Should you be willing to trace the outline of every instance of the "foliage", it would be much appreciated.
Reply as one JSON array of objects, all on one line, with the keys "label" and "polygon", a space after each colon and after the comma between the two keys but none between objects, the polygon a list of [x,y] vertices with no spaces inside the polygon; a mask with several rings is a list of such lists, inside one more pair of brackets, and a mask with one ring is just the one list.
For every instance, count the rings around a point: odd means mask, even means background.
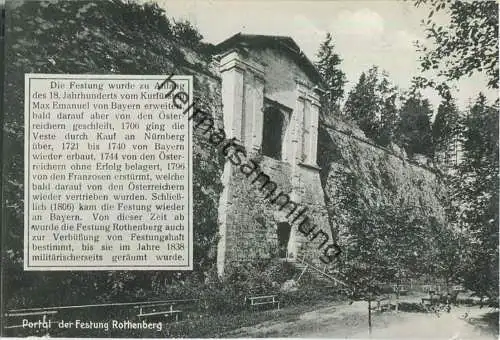
[{"label": "foliage", "polygon": [[189,21],[186,20],[182,21],[174,21],[174,24],[172,28],[172,32],[175,38],[178,42],[183,44],[188,47],[195,48],[199,45],[203,37],[199,32],[196,27],[194,27]]},{"label": "foliage", "polygon": [[379,292],[381,286],[388,282],[398,282],[418,275],[428,270],[425,265],[431,238],[426,233],[426,222],[420,217],[411,213],[413,207],[402,208],[387,204],[368,207],[359,207],[349,230],[349,236],[343,249],[346,254],[344,274],[356,288],[356,294],[360,297],[365,299]]},{"label": "foliage", "polygon": [[[342,246],[344,257],[341,269],[344,280],[350,284],[353,299],[362,299],[368,301],[368,324],[371,332],[371,302],[375,300],[376,296],[385,293],[392,292],[389,283],[406,283],[409,279],[429,275],[435,277],[448,274],[445,270],[441,271],[441,264],[446,265],[448,259],[440,256],[449,250],[454,256],[456,249],[447,247],[439,249],[440,244],[437,240],[446,239],[445,226],[433,219],[428,211],[424,211],[420,206],[402,205],[391,203],[369,205],[361,199],[357,199],[354,208],[353,218]],[[436,228],[428,227],[434,221]]]},{"label": "foliage", "polygon": [[[2,263],[4,274],[4,295],[7,308],[28,307],[51,304],[55,301],[62,305],[69,304],[133,300],[165,294],[169,283],[176,282],[203,282],[205,275],[215,263],[215,245],[217,241],[217,216],[218,196],[221,190],[220,175],[220,153],[202,139],[195,136],[193,163],[194,243],[194,273],[181,273],[162,271],[135,272],[131,271],[97,272],[23,272],[23,214],[24,168],[23,159],[24,127],[24,73],[156,74],[182,73],[182,67],[188,66],[182,50],[191,49],[191,53],[196,54],[196,49],[203,49],[199,40],[201,36],[192,25],[186,22],[176,23],[167,18],[164,10],[154,3],[141,4],[131,1],[108,0],[104,1],[28,1],[20,3],[8,2],[7,41],[6,58],[4,136],[5,149],[10,151],[4,155],[4,188],[5,206],[3,219],[6,225]],[[212,112],[217,103],[217,94],[209,90],[208,85],[195,81],[194,95],[204,105],[209,105]],[[189,41],[190,46],[182,45],[184,40]]]},{"label": "foliage", "polygon": [[435,279],[442,279],[446,284],[457,283],[461,282],[461,277],[464,267],[464,250],[466,246],[466,240],[464,236],[460,231],[453,228],[453,223],[446,226],[441,225],[435,218],[430,218],[427,223],[428,231],[432,236],[432,241],[431,246],[428,250],[427,255],[427,265],[426,274]]},{"label": "foliage", "polygon": [[462,128],[462,125],[458,109],[452,97],[445,99],[439,105],[435,119],[432,125],[432,129],[433,143],[436,156],[441,156],[442,159],[437,160],[449,165],[453,164],[451,163],[450,154],[457,152],[458,144]]},{"label": "foliage", "polygon": [[379,73],[378,67],[374,66],[367,71],[362,73],[356,86],[350,91],[344,108],[346,115],[354,119],[366,136],[376,141],[382,145],[387,145],[392,141],[397,117],[396,101],[397,97],[397,88],[391,84],[388,78],[388,74],[384,72]]},{"label": "foliage", "polygon": [[[378,197],[372,198],[373,190],[367,190],[367,178],[360,178],[353,172],[343,173],[339,171],[334,176],[344,178],[338,183],[341,188],[335,192],[336,200],[336,219],[347,226],[341,232],[341,245],[343,250],[342,261],[338,263],[339,269],[346,281],[355,288],[355,298],[368,299],[381,292],[381,286],[390,283],[407,283],[409,279],[424,276],[455,280],[454,267],[460,259],[457,244],[458,237],[446,222],[444,216],[436,214],[436,210],[421,204],[415,206],[413,199],[407,200],[394,194],[387,184],[382,183],[372,184],[382,187]],[[382,163],[377,168],[383,167]]]},{"label": "foliage", "polygon": [[405,206],[401,207],[390,204],[386,204],[360,210],[350,229],[350,234],[345,251],[347,253],[344,274],[355,285],[357,297],[366,299],[371,296],[380,293],[384,285],[390,282],[400,283],[406,282],[411,278],[417,278],[427,276],[437,279],[442,279],[447,282],[458,282],[462,259],[459,249],[459,244],[462,239],[460,235],[448,226],[434,218],[417,206]]},{"label": "foliage", "polygon": [[[425,46],[421,41],[417,46],[422,55],[420,59],[422,71],[437,70],[438,77],[443,77],[446,81],[457,80],[477,72],[484,72],[488,78],[488,86],[492,88],[498,88],[499,75],[498,16],[498,3],[494,1],[469,1],[447,0],[415,0],[415,6],[426,4],[430,9],[428,18],[421,23],[425,26],[426,38],[432,42],[432,47]],[[449,17],[449,23],[445,25],[440,24],[438,20],[434,20],[435,14],[444,11]]]},{"label": "foliage", "polygon": [[431,105],[427,99],[422,99],[421,95],[409,94],[407,98],[405,99],[399,112],[400,118],[398,129],[398,137],[399,141],[405,149],[408,155],[411,156],[417,153],[433,157],[433,149],[432,134],[430,120],[432,113]]},{"label": "foliage", "polygon": [[[221,314],[236,312],[243,310],[247,308],[245,300],[246,296],[273,294],[279,294],[279,289],[284,281],[291,276],[293,269],[281,262],[271,259],[265,259],[258,261],[250,262],[234,263],[226,267],[224,277],[219,277],[215,271],[210,272],[203,284],[198,283],[192,286],[193,291],[197,292],[197,297],[203,300],[204,305],[208,310],[217,311]],[[173,290],[177,290],[174,286]]]},{"label": "foliage", "polygon": [[346,82],[346,78],[344,72],[339,68],[342,61],[339,55],[334,52],[334,45],[331,33],[327,33],[326,38],[320,46],[317,55],[317,61],[315,64],[326,85],[326,92],[322,97],[322,109],[326,115],[330,115],[337,111],[338,111],[338,102],[344,97],[344,86]]},{"label": "foliage", "polygon": [[349,93],[344,109],[347,116],[352,117],[366,135],[371,138],[375,137],[378,126],[376,113],[378,110],[378,103],[375,96],[376,78],[376,68],[373,68],[368,71],[368,75],[363,72],[360,77],[355,87]]},{"label": "foliage", "polygon": [[[499,9],[497,1],[415,0],[415,6],[427,5],[430,11],[427,19],[421,23],[426,27],[427,39],[433,45],[427,46],[421,42],[417,45],[421,54],[420,62],[423,71],[435,70],[437,76],[441,81],[420,76],[414,79],[414,87],[433,86],[440,92],[444,99],[440,106],[433,129],[437,152],[445,151],[450,140],[458,138],[462,140],[462,155],[455,173],[445,180],[449,183],[450,191],[448,215],[455,230],[456,241],[460,252],[459,277],[466,287],[474,291],[479,295],[498,298],[498,132],[498,99],[494,106],[487,104],[484,96],[480,94],[476,101],[469,109],[469,113],[463,121],[457,117],[458,113],[450,95],[448,82],[470,76],[477,72],[487,75],[488,87],[497,89],[499,78],[498,14]],[[449,18],[449,22],[444,25],[435,19],[437,12]]]},{"label": "foliage", "polygon": [[458,173],[451,178],[454,208],[455,212],[455,224],[467,237],[467,247],[465,255],[465,261],[464,285],[482,295],[498,298],[498,227],[499,223],[498,214],[499,190],[498,176],[499,172],[498,153],[499,143],[498,138],[498,99],[493,106],[488,105],[484,96],[480,94],[464,122],[465,130],[463,134],[463,159],[458,168]]},{"label": "foliage", "polygon": [[381,114],[378,134],[376,140],[377,143],[383,146],[386,146],[395,141],[396,128],[399,120],[396,104],[397,97],[398,95],[396,87],[392,86],[386,76],[380,81],[380,92],[384,94],[381,103]]}]

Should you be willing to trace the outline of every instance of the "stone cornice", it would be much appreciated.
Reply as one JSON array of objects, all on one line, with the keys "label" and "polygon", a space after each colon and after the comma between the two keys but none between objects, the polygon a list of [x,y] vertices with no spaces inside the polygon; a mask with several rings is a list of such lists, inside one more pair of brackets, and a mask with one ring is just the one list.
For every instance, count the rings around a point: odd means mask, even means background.
[{"label": "stone cornice", "polygon": [[320,98],[312,91],[311,90],[308,94],[307,99],[314,105],[318,107],[322,106],[321,105],[320,102]]},{"label": "stone cornice", "polygon": [[296,86],[297,96],[298,98],[306,100],[308,96],[309,88],[305,82],[300,80],[296,80]]},{"label": "stone cornice", "polygon": [[232,51],[223,56],[220,60],[220,72],[228,71],[234,68],[239,69],[243,71],[248,71],[254,74],[257,78],[264,79],[264,66],[250,60],[243,58],[239,50],[232,50]]},{"label": "stone cornice", "polygon": [[319,95],[315,92],[317,88],[311,88],[307,82],[303,80],[299,79],[296,79],[297,88],[298,96],[299,98],[307,100],[313,105],[320,107],[320,99]]}]

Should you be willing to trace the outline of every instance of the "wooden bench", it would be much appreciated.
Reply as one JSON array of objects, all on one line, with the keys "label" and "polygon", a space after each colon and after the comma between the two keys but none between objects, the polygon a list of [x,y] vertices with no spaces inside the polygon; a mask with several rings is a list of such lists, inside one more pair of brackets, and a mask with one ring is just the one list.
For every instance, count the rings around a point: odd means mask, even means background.
[{"label": "wooden bench", "polygon": [[[42,322],[47,322],[47,316],[50,315],[54,315],[58,313],[58,311],[54,310],[45,310],[43,311],[33,311],[19,312],[15,312],[5,313],[6,318],[7,317],[16,317],[37,316],[42,316]],[[5,326],[6,329],[16,328],[20,328],[24,326],[21,324],[22,325]]]},{"label": "wooden bench", "polygon": [[[179,315],[183,312],[179,310],[174,310],[174,303],[160,303],[158,304],[154,304],[140,305],[133,308],[139,308],[139,313],[136,315],[140,318],[145,318],[153,316],[163,316],[167,317],[174,316],[176,323],[179,319]],[[166,310],[158,307],[165,307],[168,306],[170,307]]]},{"label": "wooden bench", "polygon": [[439,291],[440,291],[440,286],[434,285],[422,285],[422,290],[424,293],[433,294]]},{"label": "wooden bench", "polygon": [[389,296],[382,296],[375,299],[376,303],[377,301],[376,310],[380,312],[381,312],[385,310],[390,311],[391,309],[391,297]]},{"label": "wooden bench", "polygon": [[433,298],[429,297],[425,297],[421,299],[422,303],[425,307],[427,305],[432,305],[435,300]]},{"label": "wooden bench", "polygon": [[269,295],[265,296],[261,296],[245,297],[245,303],[249,302],[250,306],[267,305],[273,305],[277,304],[277,308],[279,311],[280,307],[280,303],[278,299],[277,300],[277,295]]},{"label": "wooden bench", "polygon": [[441,295],[437,294],[436,295],[434,291],[429,291],[429,295],[430,296],[421,298],[422,303],[423,307],[429,311],[431,308],[435,307],[440,304],[441,300]]},{"label": "wooden bench", "polygon": [[392,285],[392,288],[394,293],[398,293],[400,295],[407,295],[408,291],[408,286],[404,285]]}]

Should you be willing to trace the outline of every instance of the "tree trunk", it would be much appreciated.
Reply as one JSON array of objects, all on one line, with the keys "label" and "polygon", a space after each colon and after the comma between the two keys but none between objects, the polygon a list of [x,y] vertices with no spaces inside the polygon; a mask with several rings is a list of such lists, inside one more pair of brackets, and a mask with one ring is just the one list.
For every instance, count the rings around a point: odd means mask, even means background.
[{"label": "tree trunk", "polygon": [[372,326],[371,309],[371,296],[369,296],[368,299],[368,318],[369,334],[371,337],[372,331]]},{"label": "tree trunk", "polygon": [[396,296],[396,300],[395,311],[398,312],[399,310],[400,294],[400,288],[399,286],[397,292]]}]

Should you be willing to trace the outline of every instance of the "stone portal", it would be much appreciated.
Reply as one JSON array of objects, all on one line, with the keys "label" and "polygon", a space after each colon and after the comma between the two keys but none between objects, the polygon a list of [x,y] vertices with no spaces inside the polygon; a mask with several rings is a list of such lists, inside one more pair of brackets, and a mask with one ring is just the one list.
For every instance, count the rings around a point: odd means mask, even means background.
[{"label": "stone portal", "polygon": [[[233,262],[273,256],[278,246],[278,256],[292,260],[301,255],[308,255],[312,261],[318,261],[320,255],[315,244],[308,241],[298,229],[299,220],[291,223],[300,208],[307,208],[307,214],[331,241],[331,234],[317,163],[317,147],[321,78],[313,65],[291,38],[283,37],[237,34],[217,46],[219,65],[222,82],[223,118],[226,135],[245,147],[248,159],[259,159],[260,170],[267,176],[254,180],[257,174],[253,177],[242,174],[239,168],[227,160],[222,180],[224,187],[219,207],[219,217],[218,272],[223,275],[225,266]],[[284,199],[284,209],[271,201],[280,193],[287,196],[290,204]],[[267,192],[258,189],[270,181],[276,184],[276,189],[269,185]]]}]

